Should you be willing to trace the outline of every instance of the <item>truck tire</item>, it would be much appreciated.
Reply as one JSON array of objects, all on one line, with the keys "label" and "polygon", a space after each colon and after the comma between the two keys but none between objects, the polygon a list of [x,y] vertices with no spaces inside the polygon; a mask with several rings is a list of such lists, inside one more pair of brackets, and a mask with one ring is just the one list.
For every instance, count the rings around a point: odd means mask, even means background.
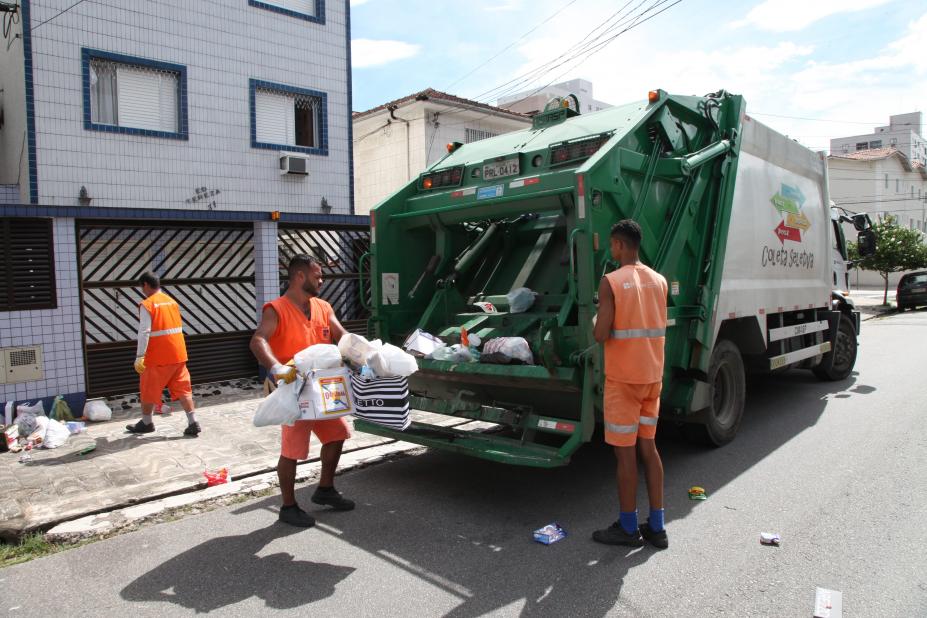
[{"label": "truck tire", "polygon": [[712,388],[712,403],[705,412],[706,416],[704,424],[690,424],[685,426],[686,435],[690,440],[712,446],[720,447],[732,441],[736,435],[743,416],[745,401],[745,372],[742,357],[736,345],[728,340],[719,340],[712,353],[708,375],[708,381]]},{"label": "truck tire", "polygon": [[853,370],[857,356],[857,334],[851,321],[845,317],[841,317],[838,327],[836,338],[831,351],[824,355],[821,363],[813,369],[815,376],[822,380],[829,381],[839,381],[847,378]]}]

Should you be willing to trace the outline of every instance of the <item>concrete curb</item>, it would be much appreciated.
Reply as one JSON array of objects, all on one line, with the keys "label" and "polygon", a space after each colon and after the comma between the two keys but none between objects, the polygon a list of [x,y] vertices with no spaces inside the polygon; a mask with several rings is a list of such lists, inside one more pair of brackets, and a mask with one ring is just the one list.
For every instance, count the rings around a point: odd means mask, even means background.
[{"label": "concrete curb", "polygon": [[[258,495],[278,485],[276,470],[216,486],[79,518],[54,526],[44,535],[47,541],[70,543],[108,536],[153,520],[162,520],[194,506],[206,508],[221,505],[234,499],[250,495]],[[404,442],[393,442],[345,453],[342,457],[338,469],[339,474],[422,452],[424,447]],[[321,468],[319,460],[297,466],[297,482],[312,482],[318,478]]]}]

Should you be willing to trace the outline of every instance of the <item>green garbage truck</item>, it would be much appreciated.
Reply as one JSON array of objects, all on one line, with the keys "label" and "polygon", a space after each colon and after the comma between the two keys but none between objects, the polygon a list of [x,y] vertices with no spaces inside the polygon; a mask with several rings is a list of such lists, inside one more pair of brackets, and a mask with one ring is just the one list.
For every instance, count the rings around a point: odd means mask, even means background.
[{"label": "green garbage truck", "polygon": [[[701,97],[672,95],[657,89],[643,101],[581,115],[574,96],[555,100],[533,119],[531,128],[467,144],[448,144],[448,154],[379,205],[371,212],[371,250],[362,272],[363,294],[371,299],[371,335],[400,346],[418,329],[451,344],[459,342],[462,329],[486,342],[499,337],[523,338],[531,349],[533,364],[495,364],[419,358],[419,371],[409,378],[412,408],[490,423],[493,430],[470,431],[416,422],[403,433],[357,420],[358,430],[502,462],[539,467],[564,466],[600,423],[604,380],[602,351],[592,337],[599,278],[616,267],[609,254],[609,228],[618,220],[631,217],[643,226],[642,260],[665,276],[670,286],[661,421],[679,423],[687,435],[720,447],[734,438],[744,413],[746,373],[803,368],[828,381],[847,378],[856,360],[860,319],[849,300],[833,288],[833,255],[846,255],[839,219],[831,221],[826,159],[747,116],[743,97],[721,91]],[[527,310],[512,310],[509,293],[522,287],[533,291],[533,302]],[[853,218],[864,254],[875,242],[864,216]]]}]

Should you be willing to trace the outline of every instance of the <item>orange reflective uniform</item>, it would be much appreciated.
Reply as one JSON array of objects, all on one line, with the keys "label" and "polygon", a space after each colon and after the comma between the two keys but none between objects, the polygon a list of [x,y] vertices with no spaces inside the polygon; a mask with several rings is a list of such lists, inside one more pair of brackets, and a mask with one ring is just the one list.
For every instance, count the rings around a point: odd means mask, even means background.
[{"label": "orange reflective uniform", "polygon": [[[272,307],[276,313],[278,320],[276,330],[268,341],[271,350],[279,362],[284,364],[290,361],[296,353],[312,345],[332,343],[330,321],[333,311],[329,303],[318,298],[311,298],[309,303],[311,316],[308,320],[304,312],[286,297],[282,296],[266,304],[263,308]],[[322,444],[346,440],[351,436],[344,416],[333,419],[318,421],[298,421],[291,426],[283,425],[281,439],[281,455],[287,459],[303,460],[308,458],[310,434],[314,432]]]},{"label": "orange reflective uniform", "polygon": [[182,323],[179,305],[170,297],[160,290],[139,304],[151,315],[151,329],[148,346],[144,356],[146,366],[168,365],[186,362],[188,358],[182,330]]},{"label": "orange reflective uniform", "polygon": [[663,373],[668,286],[664,277],[643,264],[625,266],[605,276],[614,297],[615,312],[611,335],[604,347],[606,381],[604,394],[605,438],[608,443],[617,446],[633,446],[638,436],[648,439],[655,438]]}]

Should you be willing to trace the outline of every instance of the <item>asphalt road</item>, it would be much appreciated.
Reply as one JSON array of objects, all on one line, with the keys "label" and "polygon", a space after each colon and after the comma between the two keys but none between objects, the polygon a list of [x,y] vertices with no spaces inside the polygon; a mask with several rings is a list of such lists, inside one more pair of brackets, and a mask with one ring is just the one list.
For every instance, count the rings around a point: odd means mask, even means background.
[{"label": "asphalt road", "polygon": [[[588,535],[617,517],[612,455],[602,446],[587,445],[569,468],[550,471],[514,468],[436,452],[373,467],[339,478],[340,489],[361,502],[354,513],[319,513],[317,528],[301,531],[275,524],[276,498],[263,499],[164,524],[0,571],[2,602],[11,615],[46,616],[181,615],[205,612],[243,617],[276,613],[349,616],[602,616],[811,615],[815,586],[842,591],[845,616],[927,616],[927,492],[924,375],[927,359],[927,310],[865,321],[857,375],[841,384],[820,384],[807,372],[792,372],[750,385],[747,412],[739,437],[724,449],[705,450],[669,436],[660,439],[667,474],[668,551],[625,550],[594,545]],[[565,526],[570,536],[550,547],[531,542],[531,530],[554,520]],[[711,496],[704,502],[689,501],[686,489],[695,483],[704,486]],[[762,530],[781,534],[781,548],[761,546],[757,540]],[[298,491],[306,504],[312,487]]]}]

